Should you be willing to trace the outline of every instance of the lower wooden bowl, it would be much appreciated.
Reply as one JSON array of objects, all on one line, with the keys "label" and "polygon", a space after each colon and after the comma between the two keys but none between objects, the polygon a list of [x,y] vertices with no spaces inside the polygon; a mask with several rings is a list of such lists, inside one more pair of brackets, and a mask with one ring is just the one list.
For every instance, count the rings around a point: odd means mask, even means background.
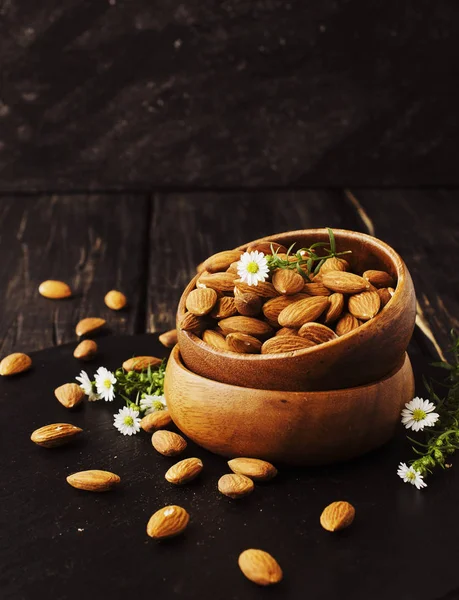
[{"label": "lower wooden bowl", "polygon": [[364,386],[330,391],[300,392],[255,389],[231,385],[207,379],[190,371],[184,366],[177,345],[171,353],[167,366],[165,382],[165,396],[173,420],[183,433],[199,445],[215,453],[232,457],[241,456],[266,459],[279,463],[302,465],[318,465],[347,460],[367,452],[387,442],[392,436],[399,421],[401,408],[414,396],[414,379],[409,356],[405,354],[400,365],[385,378]]}]

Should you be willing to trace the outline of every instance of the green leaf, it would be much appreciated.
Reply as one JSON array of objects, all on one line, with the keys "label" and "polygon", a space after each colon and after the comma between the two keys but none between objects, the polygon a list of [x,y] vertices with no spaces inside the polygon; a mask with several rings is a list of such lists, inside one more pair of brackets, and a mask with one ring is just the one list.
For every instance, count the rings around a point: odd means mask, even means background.
[{"label": "green leaf", "polygon": [[331,228],[327,228],[329,236],[330,242],[330,248],[332,253],[335,254],[336,252],[336,243],[334,234]]}]

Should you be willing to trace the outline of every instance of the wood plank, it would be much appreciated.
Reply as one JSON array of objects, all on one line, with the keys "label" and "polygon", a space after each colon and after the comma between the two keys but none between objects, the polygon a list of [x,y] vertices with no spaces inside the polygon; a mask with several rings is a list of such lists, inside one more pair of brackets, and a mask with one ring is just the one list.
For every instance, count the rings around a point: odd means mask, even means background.
[{"label": "wood plank", "polygon": [[[86,195],[59,197],[17,197],[3,198],[0,202],[0,251],[3,259],[0,263],[0,278],[3,300],[0,315],[0,356],[13,351],[29,351],[76,340],[74,327],[82,317],[97,316],[107,319],[110,329],[117,333],[135,333],[138,328],[143,329],[144,311],[148,201],[146,197],[126,196],[116,197]],[[59,301],[46,299],[40,296],[37,289],[40,282],[47,279],[60,279],[66,281],[76,293],[73,298]],[[129,298],[129,308],[118,313],[110,310],[104,304],[104,294],[113,288],[122,290]]]},{"label": "wood plank", "polygon": [[303,186],[459,184],[455,150],[459,141],[459,123],[456,117],[459,94],[455,61],[450,58],[458,55],[457,4],[447,0],[434,2],[376,0],[287,2],[273,1],[216,3],[210,0],[170,1],[157,6],[143,0],[123,1],[50,0],[45,4],[28,0],[9,0],[0,6],[0,54],[2,58],[2,81],[0,103],[0,190],[150,189],[154,186],[244,187],[297,185]]},{"label": "wood plank", "polygon": [[409,268],[415,284],[421,319],[427,326],[427,336],[431,330],[434,339],[425,338],[425,341],[444,352],[449,348],[450,340],[449,333],[452,327],[459,331],[459,275],[458,271],[459,239],[459,190],[352,190],[353,196],[369,218],[375,235],[392,245],[402,256]]}]

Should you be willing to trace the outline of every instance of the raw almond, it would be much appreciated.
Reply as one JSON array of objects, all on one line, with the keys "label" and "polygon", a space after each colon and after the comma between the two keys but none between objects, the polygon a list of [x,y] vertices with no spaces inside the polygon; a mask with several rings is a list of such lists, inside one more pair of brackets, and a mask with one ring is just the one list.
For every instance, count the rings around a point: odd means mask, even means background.
[{"label": "raw almond", "polygon": [[345,313],[338,321],[336,325],[335,330],[338,336],[341,336],[349,333],[360,326],[360,321],[355,317],[349,313]]},{"label": "raw almond", "polygon": [[231,498],[236,499],[243,497],[254,491],[254,484],[252,480],[244,475],[233,473],[224,475],[218,480],[218,489],[222,494]]},{"label": "raw almond", "polygon": [[316,344],[322,344],[337,338],[338,337],[334,331],[321,323],[310,322],[303,325],[299,330],[298,335],[302,337],[311,341]]},{"label": "raw almond", "polygon": [[233,352],[243,353],[248,354],[260,353],[262,344],[262,342],[253,336],[242,333],[236,332],[227,335],[226,340],[227,345],[229,350]]},{"label": "raw almond", "polygon": [[113,310],[117,311],[123,309],[127,304],[127,299],[124,294],[117,290],[110,290],[105,296],[104,301],[107,307]]},{"label": "raw almond", "polygon": [[369,282],[363,278],[355,274],[346,272],[336,271],[331,271],[324,273],[321,277],[321,281],[324,286],[335,292],[347,294],[353,294],[362,292],[369,288]]},{"label": "raw almond", "polygon": [[175,464],[166,472],[165,477],[168,482],[178,485],[184,484],[196,478],[201,472],[203,468],[203,464],[201,460],[197,458],[187,458]]},{"label": "raw almond", "polygon": [[332,532],[341,530],[351,525],[355,516],[355,509],[351,504],[345,501],[338,501],[332,503],[325,508],[321,514],[320,521],[322,527],[328,531]]},{"label": "raw almond", "polygon": [[348,271],[349,267],[349,263],[344,259],[336,257],[331,257],[324,262],[320,268],[319,273],[322,275],[327,272],[332,271]]},{"label": "raw almond", "polygon": [[392,296],[388,289],[389,288],[380,288],[376,290],[378,294],[380,299],[381,307],[382,308],[389,302]]},{"label": "raw almond", "polygon": [[98,348],[97,344],[92,340],[85,340],[78,344],[74,351],[73,356],[78,359],[85,361],[90,360],[94,357],[97,352]]},{"label": "raw almond", "polygon": [[55,389],[54,393],[59,402],[66,408],[72,408],[80,404],[83,399],[85,394],[81,387],[75,383],[67,383]]},{"label": "raw almond", "polygon": [[302,293],[306,294],[310,296],[329,296],[331,292],[328,288],[324,286],[321,282],[313,282],[311,283],[305,283],[302,289]]},{"label": "raw almond", "polygon": [[205,330],[202,337],[203,341],[217,350],[228,351],[229,349],[224,336],[216,331],[214,330]]},{"label": "raw almond", "polygon": [[329,305],[328,297],[324,296],[314,296],[299,301],[292,304],[283,309],[279,315],[278,321],[281,326],[290,327],[299,327],[307,322],[316,321]]},{"label": "raw almond", "polygon": [[253,293],[263,298],[270,298],[280,295],[274,287],[272,283],[265,281],[259,281],[257,286],[251,286],[244,282],[240,279],[236,279],[234,284],[239,292],[244,293]]},{"label": "raw almond", "polygon": [[300,292],[304,286],[304,279],[299,273],[289,269],[277,269],[272,276],[272,283],[275,289],[281,294],[292,295]]},{"label": "raw almond", "polygon": [[228,465],[233,473],[244,475],[255,481],[265,481],[271,479],[277,475],[277,469],[270,463],[261,459],[245,458],[236,458],[228,461]]},{"label": "raw almond", "polygon": [[348,301],[348,310],[352,315],[361,320],[366,321],[374,317],[379,312],[380,306],[380,298],[377,291],[366,291],[351,296]]},{"label": "raw almond", "polygon": [[199,288],[191,291],[186,298],[186,307],[189,312],[197,316],[202,316],[211,312],[217,301],[217,294],[215,290],[210,288]]},{"label": "raw almond", "polygon": [[272,333],[272,329],[268,323],[252,317],[238,316],[233,316],[219,321],[219,326],[225,335],[236,332],[245,333],[257,337],[263,337]]},{"label": "raw almond", "polygon": [[223,272],[225,273],[217,273],[209,274],[203,273],[199,278],[199,283],[207,288],[210,288],[220,292],[231,292],[235,284],[235,280],[237,279],[237,274],[231,273]]},{"label": "raw almond", "polygon": [[187,446],[186,440],[178,434],[165,430],[157,430],[152,436],[152,445],[159,453],[165,456],[175,456],[184,451]]},{"label": "raw almond", "polygon": [[235,298],[235,306],[237,310],[241,315],[246,316],[252,317],[256,316],[260,313],[262,306],[262,302],[261,297],[256,294],[249,292],[244,293],[239,293]]},{"label": "raw almond", "polygon": [[298,334],[298,330],[294,328],[282,327],[282,328],[277,331],[276,332],[275,334],[276,338],[278,336],[291,335],[295,336]]},{"label": "raw almond", "polygon": [[83,319],[77,324],[76,329],[76,335],[80,337],[81,336],[90,334],[95,332],[104,326],[106,322],[104,319],[91,317]]},{"label": "raw almond", "polygon": [[27,371],[32,365],[32,361],[30,357],[26,354],[22,353],[13,353],[5,357],[4,357],[0,363],[0,375],[5,376],[9,376],[18,374]]},{"label": "raw almond", "polygon": [[129,372],[134,371],[139,372],[149,367],[153,368],[157,367],[162,363],[162,359],[156,357],[150,356],[138,356],[129,359],[123,362],[122,366],[124,370]]},{"label": "raw almond", "polygon": [[46,280],[40,284],[38,290],[41,295],[47,298],[52,299],[61,299],[70,297],[72,294],[71,288],[64,282],[56,280]]},{"label": "raw almond", "polygon": [[171,505],[160,509],[152,515],[147,524],[147,535],[155,539],[163,539],[173,537],[182,533],[187,527],[190,518],[188,512],[182,507],[175,505]]},{"label": "raw almond", "polygon": [[149,433],[162,429],[167,426],[173,421],[168,410],[158,410],[160,411],[155,411],[143,417],[140,422],[140,427],[145,431]]},{"label": "raw almond", "polygon": [[236,261],[232,263],[231,264],[226,270],[226,272],[231,273],[237,274],[238,273],[238,269],[239,261]]},{"label": "raw almond", "polygon": [[213,273],[227,270],[233,262],[238,262],[242,254],[241,250],[231,250],[217,253],[213,255],[203,262],[203,269],[208,271],[209,273]]},{"label": "raw almond", "polygon": [[159,339],[160,343],[167,348],[171,348],[177,344],[177,331],[176,329],[172,329],[160,335],[158,339]]},{"label": "raw almond", "polygon": [[111,490],[120,483],[120,477],[113,473],[101,470],[88,470],[75,473],[67,477],[67,481],[72,487],[86,491],[97,492],[103,492]]},{"label": "raw almond", "polygon": [[287,352],[292,352],[309,348],[315,346],[315,343],[305,338],[295,335],[282,335],[273,337],[264,342],[261,349],[261,354],[275,354]]},{"label": "raw almond", "polygon": [[206,322],[202,318],[195,315],[187,311],[181,318],[179,322],[179,327],[181,330],[188,331],[195,333],[199,333],[203,328]]},{"label": "raw almond", "polygon": [[52,448],[66,444],[73,440],[76,436],[82,433],[82,429],[71,424],[63,423],[56,423],[54,424],[46,425],[34,431],[31,436],[31,440],[38,445],[47,448]]},{"label": "raw almond", "polygon": [[223,298],[218,299],[211,313],[211,317],[218,319],[227,318],[236,315],[238,311],[236,307],[235,298],[227,296],[221,297]]},{"label": "raw almond", "polygon": [[263,242],[254,243],[248,246],[247,251],[248,252],[258,251],[266,255],[271,255],[273,251],[280,253],[287,253],[287,249],[282,245],[278,243],[274,242],[267,241]]},{"label": "raw almond", "polygon": [[344,308],[344,295],[340,293],[334,293],[329,296],[329,306],[325,314],[325,323],[328,324],[335,322],[339,317],[341,315]]},{"label": "raw almond", "polygon": [[240,554],[238,561],[239,566],[243,574],[251,581],[259,585],[265,586],[275,584],[281,581],[283,577],[283,573],[281,568],[275,559],[268,553],[262,550],[256,549],[248,549]]},{"label": "raw almond", "polygon": [[384,271],[376,270],[368,270],[363,273],[363,278],[370,282],[374,286],[377,288],[385,288],[389,287],[394,286],[395,282],[394,278],[388,273]]},{"label": "raw almond", "polygon": [[278,322],[278,318],[280,313],[288,306],[300,300],[306,299],[308,296],[304,294],[295,294],[297,295],[288,296],[284,295],[273,298],[267,301],[263,306],[262,311],[266,318],[270,321]]}]

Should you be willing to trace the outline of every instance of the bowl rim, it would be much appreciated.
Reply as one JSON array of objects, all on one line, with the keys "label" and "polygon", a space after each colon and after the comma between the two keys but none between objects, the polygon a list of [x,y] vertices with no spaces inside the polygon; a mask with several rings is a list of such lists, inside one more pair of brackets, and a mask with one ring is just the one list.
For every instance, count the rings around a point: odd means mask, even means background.
[{"label": "bowl rim", "polygon": [[[327,349],[340,344],[343,340],[348,341],[359,336],[362,331],[372,327],[388,314],[381,311],[378,315],[364,323],[352,331],[328,342],[307,348],[293,351],[271,354],[244,354],[223,350],[216,350],[193,333],[181,330],[181,334],[186,336],[190,341],[214,356],[230,358],[234,361],[238,361],[257,363],[268,360],[283,360],[294,357],[307,357],[323,351],[325,345]],[[339,228],[331,228],[334,234],[361,241],[366,240],[374,247],[376,246],[388,256],[397,274],[397,283],[394,293],[386,306],[390,304],[392,309],[400,297],[408,275],[408,270],[401,256],[390,246],[378,238],[367,234]],[[238,250],[244,250],[250,245],[262,242],[271,241],[282,243],[284,238],[304,235],[306,231],[309,234],[328,234],[328,228],[311,228],[274,234],[248,242],[236,248]],[[185,293],[189,287],[193,289],[200,275],[198,272],[190,281],[182,293],[177,310],[177,316],[184,314],[185,303],[186,299]]]}]

